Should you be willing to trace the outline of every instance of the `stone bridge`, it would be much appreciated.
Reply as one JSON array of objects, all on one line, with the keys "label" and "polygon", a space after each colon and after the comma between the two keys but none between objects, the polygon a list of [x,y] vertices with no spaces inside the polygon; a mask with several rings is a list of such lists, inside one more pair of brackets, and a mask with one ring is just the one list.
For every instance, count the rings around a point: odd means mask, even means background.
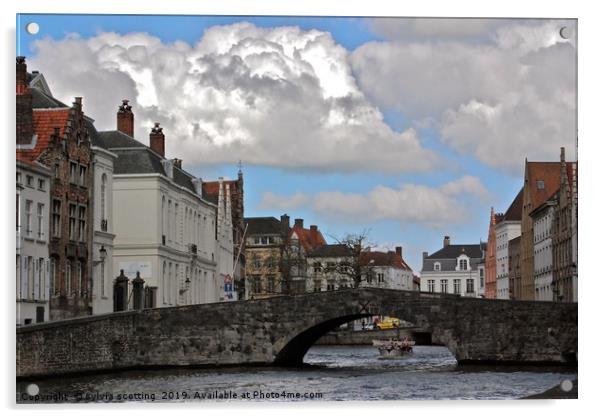
[{"label": "stone bridge", "polygon": [[472,363],[515,364],[523,363],[536,364],[576,363],[577,345],[577,304],[476,299],[449,295],[369,288],[360,288],[263,299],[122,312],[26,326],[17,329],[16,342],[17,377],[44,376],[138,368],[190,366],[255,365],[274,364],[288,366],[300,365],[306,352],[322,335],[349,321],[374,315],[389,315],[408,321],[430,333],[433,342],[447,346],[460,364]]}]

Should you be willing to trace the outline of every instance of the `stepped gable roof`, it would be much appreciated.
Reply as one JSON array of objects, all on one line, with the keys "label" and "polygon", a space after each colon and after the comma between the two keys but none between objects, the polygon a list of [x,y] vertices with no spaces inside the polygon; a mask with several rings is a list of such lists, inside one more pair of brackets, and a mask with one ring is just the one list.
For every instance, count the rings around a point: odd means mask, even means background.
[{"label": "stepped gable roof", "polygon": [[49,147],[51,137],[54,135],[55,128],[59,128],[59,136],[64,135],[65,130],[70,114],[70,108],[58,108],[56,109],[34,109],[33,114],[33,128],[34,136],[31,143],[26,145],[18,145],[16,151],[17,155],[17,159],[31,162],[37,159],[41,154],[45,150]]},{"label": "stepped gable roof", "polygon": [[341,244],[325,244],[313,249],[308,253],[308,257],[349,257],[353,255],[352,251],[347,245]]},{"label": "stepped gable roof", "polygon": [[480,244],[451,244],[444,247],[438,251],[426,257],[428,259],[454,259],[458,257],[462,254],[466,254],[470,258],[482,258],[483,256],[482,251],[486,250],[486,246],[485,242]]},{"label": "stepped gable roof", "polygon": [[[531,198],[531,208],[535,209],[551,198],[554,193],[560,188],[560,174],[561,162],[526,162],[526,176],[528,181],[528,185]],[[569,186],[572,182],[573,172],[571,162],[566,162],[566,166],[569,184]],[[538,181],[543,181],[543,184],[538,188]]]},{"label": "stepped gable roof", "polygon": [[299,239],[299,243],[303,246],[306,252],[326,244],[326,241],[320,231],[316,229],[315,230],[303,228],[295,225],[291,229],[291,237],[295,232]]},{"label": "stepped gable roof", "polygon": [[247,236],[251,235],[264,234],[281,234],[281,224],[280,220],[273,217],[251,217],[249,218],[244,218],[244,223],[248,225],[247,230]]},{"label": "stepped gable roof", "polygon": [[408,270],[412,270],[402,258],[394,251],[383,252],[379,251],[365,251],[360,254],[360,263],[363,265],[367,265],[371,264],[375,266],[389,266],[400,269]]}]

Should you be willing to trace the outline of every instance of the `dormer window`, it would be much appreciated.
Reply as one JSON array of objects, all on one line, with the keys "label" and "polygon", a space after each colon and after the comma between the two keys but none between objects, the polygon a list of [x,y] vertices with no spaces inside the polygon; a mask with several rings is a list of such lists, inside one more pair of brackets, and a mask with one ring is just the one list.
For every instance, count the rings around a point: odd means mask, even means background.
[{"label": "dormer window", "polygon": [[459,264],[460,270],[464,270],[464,271],[468,269],[468,263],[466,259],[461,259],[459,262]]},{"label": "dormer window", "polygon": [[545,186],[544,180],[536,180],[536,186],[537,190],[544,190]]},{"label": "dormer window", "polygon": [[434,265],[434,270],[436,271],[440,271],[441,269],[441,263],[439,262],[435,262]]}]

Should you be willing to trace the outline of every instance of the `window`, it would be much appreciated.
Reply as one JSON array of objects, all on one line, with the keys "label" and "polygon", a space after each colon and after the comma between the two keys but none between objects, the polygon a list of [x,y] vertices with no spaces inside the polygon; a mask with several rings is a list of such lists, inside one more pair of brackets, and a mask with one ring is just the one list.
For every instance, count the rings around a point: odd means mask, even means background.
[{"label": "window", "polygon": [[76,262],[75,264],[77,283],[77,294],[82,297],[85,295],[85,290],[83,284],[83,266],[81,262]]},{"label": "window", "polygon": [[104,261],[100,263],[100,279],[101,291],[101,295],[103,298],[106,297],[105,272],[105,265]]},{"label": "window", "polygon": [[252,289],[255,294],[261,293],[261,277],[259,276],[255,276],[253,277],[252,278]]},{"label": "window", "polygon": [[72,264],[70,260],[66,260],[65,273],[65,280],[66,294],[67,296],[71,296],[71,291],[72,285],[71,281],[72,277]]},{"label": "window", "polygon": [[26,200],[25,208],[25,212],[26,216],[25,223],[26,228],[25,235],[29,237],[32,235],[32,223],[31,225],[32,219],[32,212],[33,202],[30,200]]},{"label": "window", "polygon": [[75,241],[77,237],[76,236],[76,214],[77,208],[75,204],[69,204],[69,239],[73,241]]},{"label": "window", "polygon": [[20,219],[21,221],[20,212],[20,195],[18,192],[16,195],[16,228],[17,234],[20,230]]},{"label": "window", "polygon": [[37,221],[38,237],[40,240],[44,239],[44,204],[40,203],[38,203],[37,208]]},{"label": "window", "polygon": [[314,273],[318,273],[322,271],[322,266],[320,262],[314,262],[313,266],[314,272]]},{"label": "window", "polygon": [[86,207],[84,206],[80,206],[79,209],[79,224],[78,233],[79,241],[83,243],[86,239]]},{"label": "window", "polygon": [[315,280],[314,283],[314,292],[320,292],[321,290],[321,280]]},{"label": "window", "polygon": [[335,290],[335,285],[333,280],[329,280],[327,284],[327,289],[328,291]]},{"label": "window", "polygon": [[435,262],[434,265],[434,270],[436,271],[440,271],[441,269],[441,263],[437,262]]},{"label": "window", "polygon": [[538,190],[542,190],[546,187],[545,186],[544,180],[536,180],[536,187]]},{"label": "window", "polygon": [[73,184],[77,184],[77,163],[73,162],[70,162],[69,181]]},{"label": "window", "polygon": [[433,293],[435,292],[435,280],[431,280],[433,279],[427,281],[428,291],[428,292]]},{"label": "window", "polygon": [[50,264],[49,269],[51,289],[50,290],[52,294],[57,295],[60,293],[59,282],[58,271],[57,266],[57,262],[56,258],[52,257],[50,259]]},{"label": "window", "polygon": [[[106,195],[107,177],[105,173],[104,172],[101,178],[100,199],[100,213],[101,223],[103,222],[102,221],[106,220]],[[102,230],[106,230],[106,228]]]},{"label": "window", "polygon": [[260,269],[261,265],[261,261],[258,255],[255,254],[253,257],[253,267],[256,269]]},{"label": "window", "polygon": [[55,178],[59,178],[60,176],[60,165],[59,163],[55,163],[54,168],[54,174]]},{"label": "window", "polygon": [[268,276],[267,279],[267,289],[268,293],[274,293],[275,291],[275,280],[274,276]]},{"label": "window", "polygon": [[384,281],[384,273],[378,273],[377,275],[377,279],[378,283],[383,283]]},{"label": "window", "polygon": [[466,293],[474,293],[474,279],[467,279],[466,286]]},{"label": "window", "polygon": [[459,269],[464,271],[468,269],[468,261],[465,259],[461,259],[459,262]]},{"label": "window", "polygon": [[26,185],[29,187],[33,187],[34,177],[30,175],[27,175],[26,178]]},{"label": "window", "polygon": [[80,165],[79,172],[79,185],[83,187],[87,186],[86,185],[86,175],[87,167],[83,165]]},{"label": "window", "polygon": [[61,213],[61,201],[56,199],[54,201],[53,199],[52,214],[52,237],[60,237],[60,224],[61,216],[60,211]]},{"label": "window", "polygon": [[460,290],[461,283],[460,279],[455,279],[453,280],[454,294],[460,294],[461,292],[461,288]]},{"label": "window", "polygon": [[41,179],[38,179],[38,189],[44,191],[45,189],[45,180]]},{"label": "window", "polygon": [[479,270],[480,282],[480,287],[483,288],[484,286],[484,270],[482,269]]},{"label": "window", "polygon": [[440,285],[441,293],[448,293],[448,283],[447,279],[442,279]]}]

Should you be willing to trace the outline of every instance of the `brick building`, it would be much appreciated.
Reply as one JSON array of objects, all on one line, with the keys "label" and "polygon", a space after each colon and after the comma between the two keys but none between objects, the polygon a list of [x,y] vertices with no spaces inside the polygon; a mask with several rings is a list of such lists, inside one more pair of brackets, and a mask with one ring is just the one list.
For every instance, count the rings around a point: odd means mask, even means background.
[{"label": "brick building", "polygon": [[573,200],[576,193],[577,179],[577,171],[574,163],[567,163],[565,159],[565,149],[561,148],[560,162],[559,166],[560,184],[558,190],[557,205],[552,224],[552,244],[553,272],[552,277],[553,299],[560,302],[577,302],[576,286],[577,274],[576,253],[576,248],[573,244],[573,240],[576,240],[576,234],[577,222],[572,220],[576,215],[575,204]]},{"label": "brick building", "polygon": [[51,320],[91,314],[91,263],[89,259],[92,247],[92,215],[91,204],[92,174],[90,141],[88,129],[91,122],[84,116],[81,97],[77,97],[70,107],[53,98],[41,80],[33,87],[29,83],[39,77],[28,73],[24,57],[17,57],[16,68],[17,136],[17,159],[28,162],[38,162],[51,169],[52,177],[50,184],[50,206],[49,271],[50,285],[49,316]]},{"label": "brick building", "polygon": [[534,233],[533,219],[530,215],[534,210],[547,201],[559,190],[561,181],[561,171],[564,171],[567,177],[567,182],[571,182],[572,163],[550,162],[530,162],[525,160],[523,195],[523,206],[521,218],[521,274],[518,280],[517,293],[516,298],[523,300],[534,300],[535,298]]},{"label": "brick building", "polygon": [[496,262],[497,259],[496,254],[496,224],[500,221],[503,216],[502,214],[496,214],[493,207],[491,207],[489,228],[488,235],[488,245],[485,260],[485,297],[491,299],[496,298],[497,291],[496,284],[497,269]]}]

